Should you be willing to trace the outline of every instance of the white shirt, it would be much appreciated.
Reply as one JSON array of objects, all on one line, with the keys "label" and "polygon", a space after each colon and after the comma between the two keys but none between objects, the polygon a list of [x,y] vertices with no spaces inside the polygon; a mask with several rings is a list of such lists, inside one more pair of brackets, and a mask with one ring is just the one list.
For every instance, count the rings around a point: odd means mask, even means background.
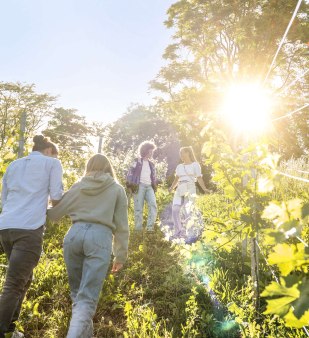
[{"label": "white shirt", "polygon": [[150,167],[149,162],[148,160],[143,160],[142,168],[140,178],[140,183],[145,183],[143,184],[151,185],[151,171]]},{"label": "white shirt", "polygon": [[38,151],[34,151],[27,156],[12,162],[9,166],[3,178],[2,187],[2,194],[1,198],[2,204],[2,212],[0,215],[0,230],[13,228],[30,230],[34,230],[45,224],[46,218],[46,213],[49,195],[52,200],[60,200],[63,194],[62,177],[62,167],[60,161],[54,158],[45,156]]},{"label": "white shirt", "polygon": [[190,164],[179,164],[176,168],[176,176],[180,177],[179,178],[179,182],[184,181],[192,182],[196,182],[196,178],[202,176],[201,171],[201,167],[199,163],[198,162],[194,162]]}]

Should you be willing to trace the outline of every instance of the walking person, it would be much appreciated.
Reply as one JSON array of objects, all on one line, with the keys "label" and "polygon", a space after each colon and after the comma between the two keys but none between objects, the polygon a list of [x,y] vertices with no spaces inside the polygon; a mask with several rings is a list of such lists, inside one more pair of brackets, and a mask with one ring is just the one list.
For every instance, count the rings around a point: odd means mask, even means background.
[{"label": "walking person", "polygon": [[33,139],[34,145],[31,153],[27,156],[12,162],[8,167],[3,177],[1,198],[2,206],[2,211],[0,215],[0,241],[8,260],[8,267],[5,280],[0,298],[0,338],[11,337],[23,337],[22,333],[15,331],[16,322],[19,317],[23,300],[32,280],[33,270],[38,263],[42,250],[44,227],[46,220],[46,213],[49,197],[54,205],[61,199],[63,191],[62,186],[62,167],[60,161],[56,159],[57,147],[42,135],[36,135]]},{"label": "walking person", "polygon": [[[196,196],[196,187],[195,183],[198,182],[205,193],[210,192],[206,187],[202,178],[201,167],[197,161],[195,157],[194,152],[191,146],[187,147],[182,147],[180,150],[180,158],[182,162],[176,168],[175,178],[169,190],[170,192],[174,190],[177,185],[177,188],[174,194],[173,200],[172,213],[172,217],[174,225],[175,237],[179,237],[183,235],[185,230],[181,223],[180,212],[182,207],[186,208],[185,209],[185,214],[188,216],[190,213],[190,209],[193,208]],[[186,210],[188,206],[189,211]]]},{"label": "walking person", "polygon": [[91,338],[93,334],[93,324],[92,320],[96,310],[100,292],[110,264],[112,250],[114,255],[114,260],[111,272],[117,272],[122,268],[127,256],[129,232],[127,209],[127,198],[124,188],[118,183],[112,166],[108,158],[101,154],[97,154],[89,159],[86,168],[85,176],[71,187],[69,191],[65,193],[62,200],[53,208],[48,210],[48,217],[55,222],[65,215],[70,215],[73,224],[64,238],[64,258],[68,274],[72,303],[72,316],[68,332],[67,338]]},{"label": "walking person", "polygon": [[157,207],[155,194],[157,183],[155,167],[154,163],[150,160],[156,147],[154,143],[149,141],[144,141],[139,145],[138,150],[139,157],[135,159],[132,165],[129,169],[126,180],[128,189],[133,193],[134,207],[135,230],[140,231],[143,229],[143,214],[145,200],[148,207],[148,216],[146,229],[149,233],[154,231],[154,225],[157,214]]}]

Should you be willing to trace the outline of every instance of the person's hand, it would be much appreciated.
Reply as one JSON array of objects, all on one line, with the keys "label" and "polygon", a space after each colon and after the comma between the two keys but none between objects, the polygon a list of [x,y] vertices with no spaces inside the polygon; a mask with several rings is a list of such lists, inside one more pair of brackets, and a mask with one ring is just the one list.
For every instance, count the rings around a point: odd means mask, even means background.
[{"label": "person's hand", "polygon": [[111,272],[114,273],[118,272],[119,271],[123,268],[123,263],[114,262],[112,268]]},{"label": "person's hand", "polygon": [[169,187],[168,190],[170,192],[172,192],[173,188],[172,190],[172,187]]}]

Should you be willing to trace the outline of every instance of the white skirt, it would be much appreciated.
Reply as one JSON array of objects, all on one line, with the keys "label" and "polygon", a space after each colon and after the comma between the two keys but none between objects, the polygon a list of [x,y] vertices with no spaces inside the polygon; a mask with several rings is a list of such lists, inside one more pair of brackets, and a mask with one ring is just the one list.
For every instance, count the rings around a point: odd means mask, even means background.
[{"label": "white skirt", "polygon": [[185,200],[189,200],[193,202],[196,197],[196,187],[194,182],[180,182],[175,192],[173,199],[173,205],[181,205],[183,204]]}]

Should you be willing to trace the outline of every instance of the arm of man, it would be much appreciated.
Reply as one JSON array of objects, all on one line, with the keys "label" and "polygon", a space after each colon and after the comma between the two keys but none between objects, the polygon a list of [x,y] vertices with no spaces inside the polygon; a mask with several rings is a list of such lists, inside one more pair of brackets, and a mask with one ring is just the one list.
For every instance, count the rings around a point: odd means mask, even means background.
[{"label": "arm of man", "polygon": [[2,210],[7,199],[8,190],[7,187],[7,174],[5,173],[2,180],[2,189],[1,196]]},{"label": "arm of man", "polygon": [[61,199],[63,194],[62,172],[62,166],[60,161],[56,159],[54,159],[51,169],[50,174],[50,178],[49,193],[52,205],[53,206],[57,205]]}]

